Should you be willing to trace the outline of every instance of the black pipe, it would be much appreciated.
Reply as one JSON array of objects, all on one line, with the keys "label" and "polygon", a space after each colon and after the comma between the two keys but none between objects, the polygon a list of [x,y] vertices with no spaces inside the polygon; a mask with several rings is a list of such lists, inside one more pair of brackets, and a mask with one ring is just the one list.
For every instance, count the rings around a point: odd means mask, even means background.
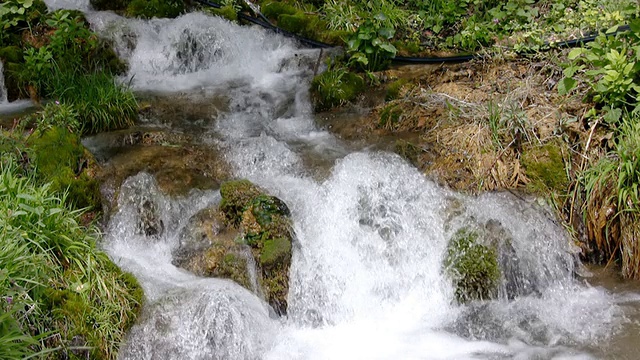
[{"label": "black pipe", "polygon": [[[329,44],[305,38],[296,34],[289,32],[274,25],[262,14],[258,13],[263,20],[252,17],[245,14],[239,13],[237,18],[262,26],[286,37],[293,38],[304,44],[314,48],[330,48],[335,46]],[[478,54],[471,54],[467,55],[460,55],[445,57],[409,57],[397,56],[391,59],[394,63],[419,64],[459,63],[473,60],[482,56]],[[584,45],[595,40],[598,34],[594,34],[582,38],[557,42],[545,42],[541,47],[541,51],[548,51],[554,48],[570,48]],[[195,0],[203,4],[216,8],[221,8],[221,5],[205,0]],[[618,26],[618,28],[614,34],[625,31],[630,29],[628,25]],[[528,55],[533,54],[537,51],[529,50],[516,52],[521,55]]]}]

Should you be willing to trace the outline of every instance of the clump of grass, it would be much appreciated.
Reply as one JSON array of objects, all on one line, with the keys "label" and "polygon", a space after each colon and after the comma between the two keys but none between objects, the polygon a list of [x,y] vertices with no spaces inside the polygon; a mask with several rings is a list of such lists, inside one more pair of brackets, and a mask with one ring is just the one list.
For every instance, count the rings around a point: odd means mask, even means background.
[{"label": "clump of grass", "polygon": [[343,105],[355,99],[364,89],[364,80],[358,75],[349,71],[342,67],[328,68],[328,70],[314,78],[312,82],[312,89],[315,96],[316,110],[326,110],[334,107]]},{"label": "clump of grass", "polygon": [[135,279],[119,270],[95,245],[97,229],[78,224],[83,210],[72,210],[67,207],[66,194],[53,192],[49,184],[40,185],[35,177],[24,173],[13,155],[4,154],[0,172],[0,261],[0,307],[3,312],[0,316],[0,346],[1,358],[24,358],[55,351],[60,359],[78,356],[96,359],[115,359],[126,330],[132,323],[142,303],[142,293]]},{"label": "clump of grass", "polygon": [[613,150],[603,157],[592,167],[583,172],[579,180],[581,187],[586,193],[586,198],[584,210],[585,221],[590,238],[594,239],[595,245],[609,259],[617,257],[621,260],[622,274],[626,278],[640,279],[640,223],[640,116],[636,115],[625,115],[619,128]]},{"label": "clump of grass", "polygon": [[48,78],[46,86],[49,94],[63,104],[72,105],[79,116],[81,132],[85,134],[90,134],[124,128],[132,125],[137,116],[137,102],[133,94],[126,86],[118,84],[110,73],[100,71],[91,73],[84,73],[80,71],[68,70],[57,70]]}]

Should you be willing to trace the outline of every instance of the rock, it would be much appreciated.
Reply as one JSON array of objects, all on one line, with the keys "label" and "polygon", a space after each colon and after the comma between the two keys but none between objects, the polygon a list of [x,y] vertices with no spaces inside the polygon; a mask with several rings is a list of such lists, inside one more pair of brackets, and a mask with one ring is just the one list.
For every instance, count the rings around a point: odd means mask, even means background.
[{"label": "rock", "polygon": [[[292,239],[290,213],[289,209],[283,201],[267,194],[261,189],[247,180],[235,180],[222,183],[220,190],[221,197],[220,210],[224,215],[224,222],[231,228],[236,229],[244,242],[240,244],[236,241],[230,240],[228,236],[226,240],[219,240],[219,235],[214,237],[213,245],[207,252],[204,262],[215,263],[217,274],[224,274],[247,288],[248,279],[238,272],[243,254],[250,254],[245,259],[246,264],[255,266],[255,274],[260,292],[279,315],[287,314],[287,295],[289,291],[289,267],[291,263],[291,249]],[[231,231],[227,228],[225,232]]]}]

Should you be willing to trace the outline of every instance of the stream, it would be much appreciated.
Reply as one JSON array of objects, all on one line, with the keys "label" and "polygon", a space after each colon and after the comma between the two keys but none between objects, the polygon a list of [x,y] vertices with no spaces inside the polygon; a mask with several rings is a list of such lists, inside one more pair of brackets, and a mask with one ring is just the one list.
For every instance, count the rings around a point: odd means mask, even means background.
[{"label": "stream", "polygon": [[[143,312],[122,348],[119,359],[597,359],[637,359],[640,346],[640,295],[637,286],[620,286],[604,277],[593,276],[580,264],[568,234],[543,203],[508,193],[490,193],[475,197],[458,194],[435,184],[397,155],[377,150],[375,146],[344,142],[317,125],[307,92],[318,53],[256,27],[243,27],[200,13],[190,13],[175,19],[133,20],[107,12],[91,12],[86,1],[48,0],[48,6],[82,9],[96,32],[113,40],[117,54],[130,63],[129,73],[123,78],[140,96],[174,104],[171,118],[146,116],[138,126],[189,135],[194,142],[219,152],[230,166],[233,177],[249,179],[285,201],[291,211],[295,232],[287,316],[279,318],[260,296],[228,280],[198,277],[172,264],[172,254],[189,219],[200,210],[220,203],[219,191],[191,189],[186,195],[170,196],[162,192],[152,175],[142,172],[125,180],[117,196],[117,211],[110,217],[101,246],[116,263],[139,278],[147,297]],[[456,305],[452,286],[442,271],[443,256],[450,236],[465,225],[481,226],[510,241],[509,270],[505,272],[498,300]],[[153,202],[164,230],[155,238],[139,234],[140,203]],[[83,140],[86,146],[107,164],[112,152],[103,134]],[[193,117],[194,107],[216,107]]]}]

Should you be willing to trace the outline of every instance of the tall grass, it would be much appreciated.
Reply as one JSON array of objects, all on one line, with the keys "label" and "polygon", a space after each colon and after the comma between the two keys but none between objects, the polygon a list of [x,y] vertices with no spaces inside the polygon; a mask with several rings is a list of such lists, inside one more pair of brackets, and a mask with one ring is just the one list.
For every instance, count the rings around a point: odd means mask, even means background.
[{"label": "tall grass", "polygon": [[[0,176],[0,311],[0,358],[23,358],[55,351],[58,358],[68,358],[72,351],[84,351],[91,359],[114,359],[125,332],[132,323],[141,304],[142,294],[139,285],[131,275],[121,272],[95,245],[96,229],[84,227],[78,222],[83,210],[70,210],[66,204],[66,194],[52,192],[48,184],[38,185],[35,177],[20,175],[20,167],[12,156],[3,155]],[[71,346],[73,338],[80,339],[84,344],[75,348]]]},{"label": "tall grass", "polygon": [[137,116],[137,102],[134,95],[126,86],[118,84],[110,73],[101,71],[86,73],[80,70],[56,69],[48,78],[45,86],[50,97],[57,99],[60,103],[72,105],[79,116],[81,129],[84,134],[90,134],[124,128],[132,125]]},{"label": "tall grass", "polygon": [[585,209],[584,213],[588,231],[595,240],[597,247],[607,255],[611,257],[618,255],[621,261],[623,276],[640,280],[640,116],[627,114],[622,118],[621,125],[617,131],[614,149],[581,175],[581,184],[586,194]]}]

